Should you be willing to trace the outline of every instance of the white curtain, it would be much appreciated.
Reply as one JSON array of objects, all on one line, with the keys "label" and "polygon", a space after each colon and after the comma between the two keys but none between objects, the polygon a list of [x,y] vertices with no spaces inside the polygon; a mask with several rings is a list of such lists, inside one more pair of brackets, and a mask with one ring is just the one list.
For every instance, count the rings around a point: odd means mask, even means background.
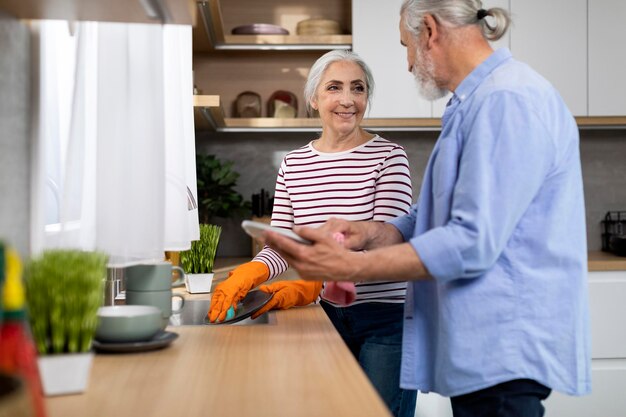
[{"label": "white curtain", "polygon": [[140,262],[163,259],[164,250],[185,250],[199,236],[196,200],[195,153],[193,121],[191,28],[186,26],[82,22],[72,26],[56,21],[34,22],[35,55],[40,58],[34,75],[37,80],[33,162],[33,254],[53,246],[105,251],[110,257],[109,266],[120,267]]}]

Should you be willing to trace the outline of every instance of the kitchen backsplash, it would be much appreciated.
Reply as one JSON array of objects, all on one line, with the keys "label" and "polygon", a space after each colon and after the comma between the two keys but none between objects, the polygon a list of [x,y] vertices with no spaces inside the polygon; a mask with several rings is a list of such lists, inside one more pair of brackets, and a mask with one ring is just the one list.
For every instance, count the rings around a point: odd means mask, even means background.
[{"label": "kitchen backsplash", "polygon": [[[626,130],[582,130],[581,135],[581,149],[587,217],[588,246],[590,250],[601,250],[601,221],[608,210],[626,210]],[[224,134],[208,132],[198,132],[196,139],[197,152],[215,154],[221,158],[234,161],[234,168],[241,174],[237,188],[247,200],[261,188],[273,190],[279,165],[286,152],[304,145],[316,137],[315,133],[235,133]],[[424,168],[437,136],[438,132],[384,132],[380,135],[405,147],[410,163],[415,200],[418,194]],[[224,238],[218,250],[218,256],[249,256],[250,250],[249,238],[238,228],[238,219],[225,223]]]}]

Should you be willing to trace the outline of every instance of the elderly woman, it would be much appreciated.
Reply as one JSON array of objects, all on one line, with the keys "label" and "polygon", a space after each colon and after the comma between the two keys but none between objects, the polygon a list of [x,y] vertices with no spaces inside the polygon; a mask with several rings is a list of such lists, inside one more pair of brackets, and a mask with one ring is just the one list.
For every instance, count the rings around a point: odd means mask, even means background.
[{"label": "elderly woman", "polygon": [[[282,162],[276,183],[274,206],[271,222],[273,226],[290,229],[295,225],[319,226],[332,216],[354,221],[370,220],[383,222],[408,212],[413,198],[407,157],[402,147],[365,130],[360,125],[372,94],[374,85],[370,70],[357,54],[347,51],[331,51],[319,58],[311,68],[304,92],[307,108],[318,111],[322,126],[321,136],[306,145],[287,154]],[[325,296],[322,283],[314,281],[282,281],[260,287],[261,291],[275,294],[269,302],[255,317],[273,308],[283,309],[312,303],[321,295],[321,305],[387,405],[396,416],[414,416],[416,392],[399,388],[403,310],[407,283],[383,281],[356,285],[356,297],[349,306],[338,304],[333,297]],[[253,288],[285,271],[289,265],[278,253],[266,246],[254,259],[231,272],[229,278],[217,287],[212,296],[209,317],[211,321],[224,320],[228,309],[244,297]]]}]

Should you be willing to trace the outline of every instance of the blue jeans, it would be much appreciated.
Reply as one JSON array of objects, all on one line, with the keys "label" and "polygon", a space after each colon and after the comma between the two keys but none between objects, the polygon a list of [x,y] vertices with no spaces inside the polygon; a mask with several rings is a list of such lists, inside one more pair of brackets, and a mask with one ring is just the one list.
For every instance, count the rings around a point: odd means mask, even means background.
[{"label": "blue jeans", "polygon": [[541,417],[545,414],[542,402],[550,395],[551,389],[532,380],[526,379],[518,379],[496,385],[482,390],[450,398],[454,417]]},{"label": "blue jeans", "polygon": [[395,417],[414,417],[415,412],[417,391],[413,390],[405,390],[400,388],[400,374],[402,343],[402,334],[404,305],[387,303],[365,303],[343,308],[337,308],[322,300],[321,305],[339,333],[388,407]]}]

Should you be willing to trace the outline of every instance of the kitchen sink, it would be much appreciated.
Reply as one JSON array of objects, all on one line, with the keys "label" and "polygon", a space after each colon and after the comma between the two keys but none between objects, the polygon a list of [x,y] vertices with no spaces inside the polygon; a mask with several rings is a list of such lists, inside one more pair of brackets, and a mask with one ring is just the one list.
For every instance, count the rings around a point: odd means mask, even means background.
[{"label": "kitchen sink", "polygon": [[[169,323],[170,326],[203,325],[214,326],[215,324],[209,322],[207,318],[207,313],[210,306],[210,300],[202,300],[186,299],[182,309],[179,313],[173,313],[170,318]],[[247,318],[229,325],[259,325],[274,324],[275,318],[266,313],[253,320],[249,318]]]}]

